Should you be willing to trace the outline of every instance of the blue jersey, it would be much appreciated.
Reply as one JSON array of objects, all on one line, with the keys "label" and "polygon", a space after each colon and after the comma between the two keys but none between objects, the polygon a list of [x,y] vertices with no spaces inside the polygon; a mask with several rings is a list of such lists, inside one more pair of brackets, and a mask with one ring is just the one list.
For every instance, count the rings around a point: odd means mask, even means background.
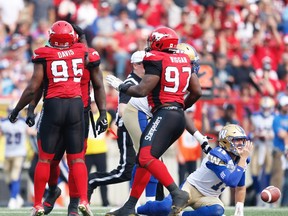
[{"label": "blue jersey", "polygon": [[273,129],[275,134],[273,142],[275,148],[276,148],[283,152],[285,151],[285,147],[284,140],[278,136],[278,134],[280,130],[284,130],[284,131],[288,132],[288,115],[284,115],[278,114],[280,115],[276,115],[273,122]]}]

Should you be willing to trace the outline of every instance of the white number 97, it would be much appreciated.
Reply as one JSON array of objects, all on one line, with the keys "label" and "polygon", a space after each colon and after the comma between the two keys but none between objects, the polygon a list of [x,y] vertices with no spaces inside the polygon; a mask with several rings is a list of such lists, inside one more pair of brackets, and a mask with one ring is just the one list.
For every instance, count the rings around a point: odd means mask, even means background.
[{"label": "white number 97", "polygon": [[[174,83],[174,86],[172,87],[164,86],[164,91],[169,92],[175,93],[178,91],[180,82],[180,77],[178,68],[173,66],[170,66],[166,68],[165,73],[165,80],[170,83]],[[182,92],[186,92],[187,88],[188,88],[189,82],[191,75],[191,68],[189,67],[182,67],[182,73],[187,73],[189,74],[187,78],[186,84],[182,91]],[[172,76],[173,72],[176,75]]]}]

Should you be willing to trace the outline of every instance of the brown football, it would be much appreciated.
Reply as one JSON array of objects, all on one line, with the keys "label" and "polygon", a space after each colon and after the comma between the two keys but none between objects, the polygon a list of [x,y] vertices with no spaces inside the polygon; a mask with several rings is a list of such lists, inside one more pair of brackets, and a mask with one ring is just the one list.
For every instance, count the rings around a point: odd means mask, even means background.
[{"label": "brown football", "polygon": [[280,197],[281,196],[281,192],[278,187],[273,186],[270,186],[266,187],[266,188],[262,190],[261,195],[261,199],[265,202],[269,203],[273,203],[277,201]]}]

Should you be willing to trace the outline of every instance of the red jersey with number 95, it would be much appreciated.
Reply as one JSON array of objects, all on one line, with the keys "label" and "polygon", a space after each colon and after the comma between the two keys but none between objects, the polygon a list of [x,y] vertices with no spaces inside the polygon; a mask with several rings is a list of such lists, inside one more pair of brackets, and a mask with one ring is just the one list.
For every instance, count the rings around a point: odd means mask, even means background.
[{"label": "red jersey with number 95", "polygon": [[36,49],[32,58],[32,63],[39,63],[43,64],[44,70],[44,99],[53,98],[71,98],[79,96],[83,97],[82,96],[80,84],[84,69],[85,56],[87,51],[87,49],[85,45],[81,43],[77,43],[66,49],[59,49],[47,46]]},{"label": "red jersey with number 95", "polygon": [[160,77],[160,80],[156,87],[148,94],[148,101],[149,105],[152,109],[163,104],[167,103],[171,103],[175,102],[181,104],[184,108],[184,96],[186,92],[189,85],[191,74],[191,65],[189,57],[183,53],[169,53],[156,51],[153,51],[146,53],[144,58],[143,63],[145,70],[145,74],[156,75]]}]

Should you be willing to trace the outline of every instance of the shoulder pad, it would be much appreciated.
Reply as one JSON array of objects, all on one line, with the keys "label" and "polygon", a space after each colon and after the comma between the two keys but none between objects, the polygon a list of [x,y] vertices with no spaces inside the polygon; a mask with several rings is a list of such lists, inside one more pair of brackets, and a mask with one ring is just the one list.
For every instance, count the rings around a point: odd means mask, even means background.
[{"label": "shoulder pad", "polygon": [[231,158],[224,149],[220,147],[217,147],[213,149],[209,152],[209,156],[210,154],[211,156],[219,158],[223,163],[224,164],[228,164],[228,161],[232,159]]}]

